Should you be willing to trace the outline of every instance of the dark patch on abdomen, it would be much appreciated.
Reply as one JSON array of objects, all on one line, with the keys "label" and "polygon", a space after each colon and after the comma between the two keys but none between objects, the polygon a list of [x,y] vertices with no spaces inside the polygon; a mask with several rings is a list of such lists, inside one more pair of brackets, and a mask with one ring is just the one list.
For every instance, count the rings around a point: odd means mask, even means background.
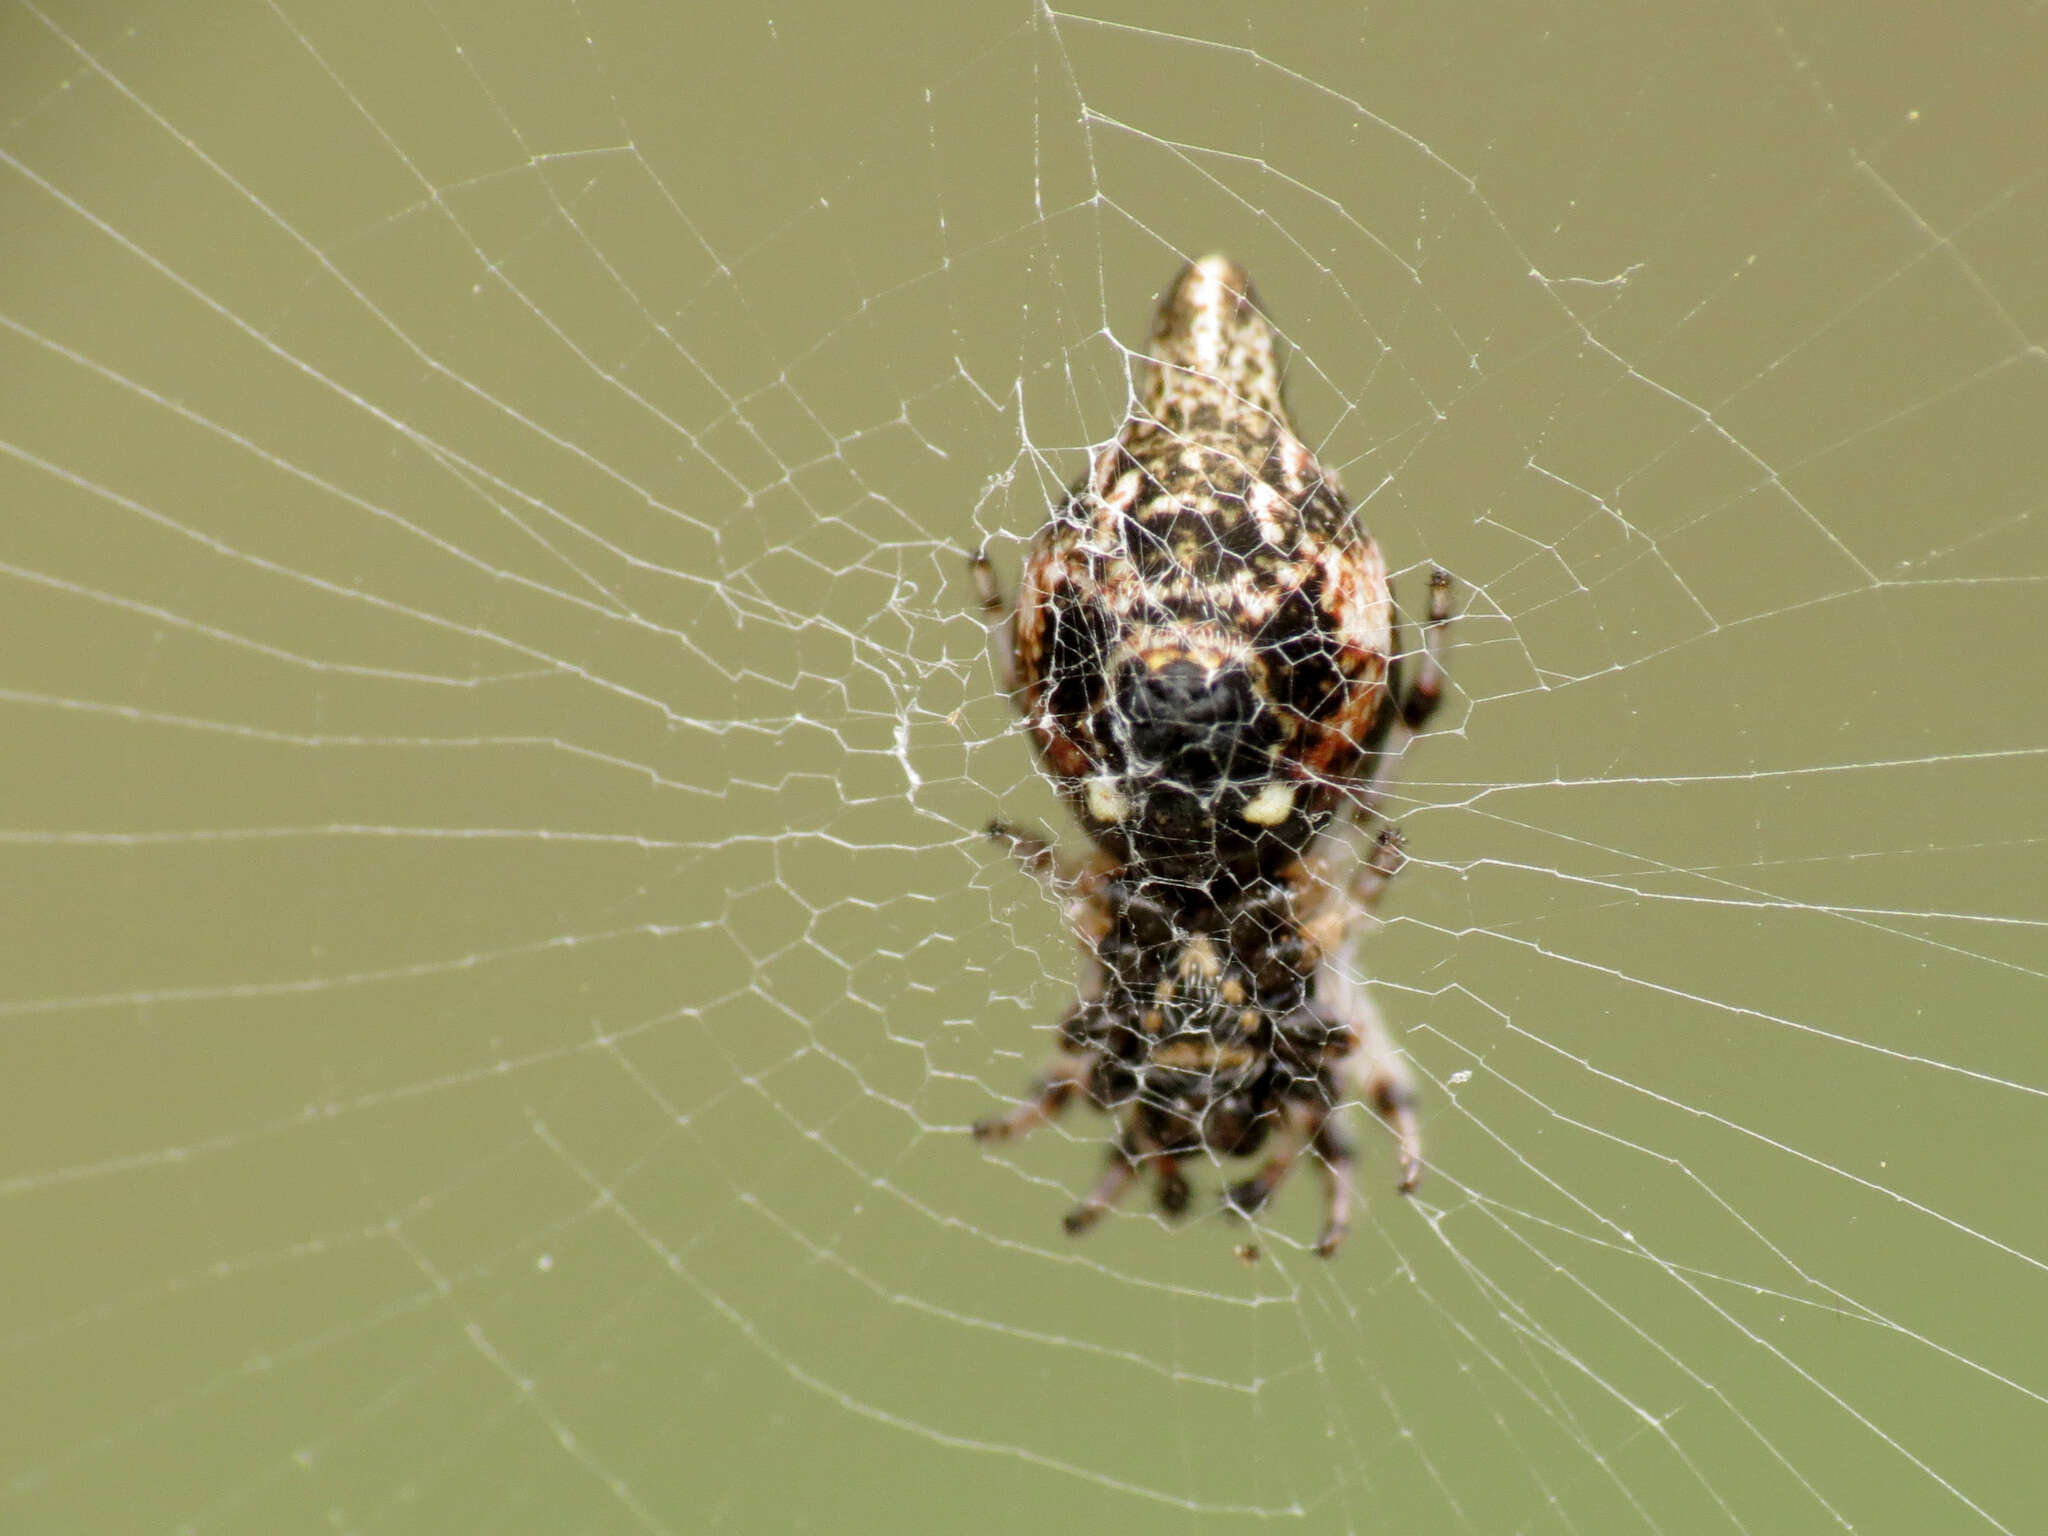
[{"label": "dark patch on abdomen", "polygon": [[1311,719],[1321,720],[1337,710],[1346,698],[1347,682],[1336,661],[1340,646],[1331,620],[1314,599],[1317,578],[1308,585],[1287,595],[1259,636],[1258,648],[1267,661],[1270,691],[1275,702]]},{"label": "dark patch on abdomen", "polygon": [[1071,594],[1071,589],[1061,592],[1048,607],[1044,640],[1045,674],[1049,687],[1047,706],[1056,717],[1070,718],[1087,712],[1104,682],[1105,659],[1111,640],[1112,624],[1097,602]]}]

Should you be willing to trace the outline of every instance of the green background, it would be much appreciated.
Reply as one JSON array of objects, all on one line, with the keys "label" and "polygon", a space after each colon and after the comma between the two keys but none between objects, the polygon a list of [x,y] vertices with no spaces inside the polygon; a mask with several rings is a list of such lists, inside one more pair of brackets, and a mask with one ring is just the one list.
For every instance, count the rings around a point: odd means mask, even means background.
[{"label": "green background", "polygon": [[[2039,11],[1818,6],[924,7],[282,2],[278,5],[44,4],[0,18],[0,1041],[0,1527],[35,1532],[938,1530],[2028,1531],[2048,1525],[2042,803],[2048,60]],[[987,1152],[964,1127],[1023,1089],[1074,974],[1059,915],[976,837],[990,813],[1058,818],[994,694],[957,550],[986,537],[1002,570],[1125,407],[1126,355],[1179,261],[1213,248],[1245,262],[1293,350],[1291,398],[1406,583],[1441,561],[1463,590],[1447,727],[1418,746],[1398,808],[1413,857],[1361,957],[1423,1083],[1429,1181],[1401,1203],[1382,1141],[1365,1146],[1362,1221],[1335,1262],[1315,1261],[1307,1181],[1276,1203],[1248,1266],[1204,1179],[1198,1219],[1169,1230],[1139,1207],[1072,1244],[1056,1219],[1098,1160],[1099,1120]]]}]

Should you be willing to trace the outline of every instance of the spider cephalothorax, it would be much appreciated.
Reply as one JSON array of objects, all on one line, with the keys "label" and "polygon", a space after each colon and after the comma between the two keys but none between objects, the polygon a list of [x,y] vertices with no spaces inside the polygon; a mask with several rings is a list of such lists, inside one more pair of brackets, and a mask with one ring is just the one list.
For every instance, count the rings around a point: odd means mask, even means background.
[{"label": "spider cephalothorax", "polygon": [[1354,873],[1340,874],[1340,816],[1373,817],[1400,750],[1442,695],[1437,642],[1449,615],[1449,577],[1434,574],[1424,652],[1405,690],[1395,661],[1393,596],[1379,552],[1290,424],[1281,401],[1273,335],[1237,266],[1213,256],[1186,268],[1163,301],[1141,405],[1032,542],[1016,606],[1004,603],[985,557],[973,566],[1008,688],[1050,772],[1097,846],[1087,862],[1066,861],[1042,838],[994,825],[1028,869],[1064,898],[1087,957],[1082,985],[1036,1095],[975,1129],[983,1139],[1023,1133],[1082,1095],[1121,1121],[1107,1173],[1066,1221],[1071,1231],[1093,1224],[1143,1168],[1154,1171],[1159,1207],[1177,1215],[1189,1202],[1183,1160],[1269,1154],[1258,1172],[1229,1189],[1232,1209],[1254,1212],[1308,1150],[1326,1170],[1329,1202],[1319,1252],[1332,1252],[1347,1225],[1349,1148],[1331,1117],[1347,1099],[1364,1097],[1398,1137],[1404,1193],[1421,1174],[1409,1081],[1370,1007],[1342,969],[1337,951],[1400,863],[1399,839],[1387,828]]}]

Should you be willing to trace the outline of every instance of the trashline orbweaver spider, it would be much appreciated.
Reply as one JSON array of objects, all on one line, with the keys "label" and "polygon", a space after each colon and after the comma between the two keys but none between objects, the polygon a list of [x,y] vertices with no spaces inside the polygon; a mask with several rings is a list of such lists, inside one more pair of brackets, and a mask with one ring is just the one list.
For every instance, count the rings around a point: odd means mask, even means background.
[{"label": "trashline orbweaver spider", "polygon": [[1325,1173],[1325,1216],[1316,1251],[1333,1253],[1348,1229],[1352,1151],[1335,1111],[1355,1097],[1371,1105],[1397,1141],[1401,1192],[1413,1191],[1423,1168],[1411,1080],[1369,1002],[1341,964],[1341,948],[1402,863],[1400,836],[1385,823],[1352,874],[1338,873],[1347,825],[1371,829],[1408,740],[1427,723],[1446,689],[1440,645],[1450,618],[1450,576],[1433,571],[1423,644],[1405,678],[1386,564],[1336,484],[1295,431],[1283,405],[1275,335],[1239,266],[1214,255],[1185,267],[1161,302],[1139,406],[1030,543],[1015,604],[1006,601],[983,553],[971,565],[1002,681],[1052,779],[1095,845],[1087,859],[1067,859],[1043,837],[996,822],[989,831],[1063,901],[1086,957],[1077,997],[1061,1022],[1061,1042],[1031,1098],[974,1128],[982,1141],[1023,1135],[1082,1096],[1120,1121],[1103,1176],[1065,1219],[1070,1232],[1091,1227],[1141,1174],[1151,1174],[1159,1209],[1176,1216],[1189,1206],[1188,1159],[1269,1155],[1224,1197],[1243,1216],[1259,1210],[1307,1152]]}]

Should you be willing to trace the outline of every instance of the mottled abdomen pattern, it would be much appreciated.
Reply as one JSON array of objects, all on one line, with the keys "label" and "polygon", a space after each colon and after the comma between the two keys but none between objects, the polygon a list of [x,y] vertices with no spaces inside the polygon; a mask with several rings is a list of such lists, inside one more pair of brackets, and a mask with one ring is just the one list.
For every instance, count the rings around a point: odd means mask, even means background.
[{"label": "mottled abdomen pattern", "polygon": [[1384,722],[1393,613],[1384,561],[1329,474],[1295,431],[1282,404],[1274,332],[1255,304],[1244,270],[1218,256],[1188,266],[1162,302],[1139,406],[1031,543],[1016,609],[1014,644],[1022,708],[1043,759],[1095,838],[1118,857],[1167,874],[1177,865],[1272,873],[1298,854],[1337,808]]}]

